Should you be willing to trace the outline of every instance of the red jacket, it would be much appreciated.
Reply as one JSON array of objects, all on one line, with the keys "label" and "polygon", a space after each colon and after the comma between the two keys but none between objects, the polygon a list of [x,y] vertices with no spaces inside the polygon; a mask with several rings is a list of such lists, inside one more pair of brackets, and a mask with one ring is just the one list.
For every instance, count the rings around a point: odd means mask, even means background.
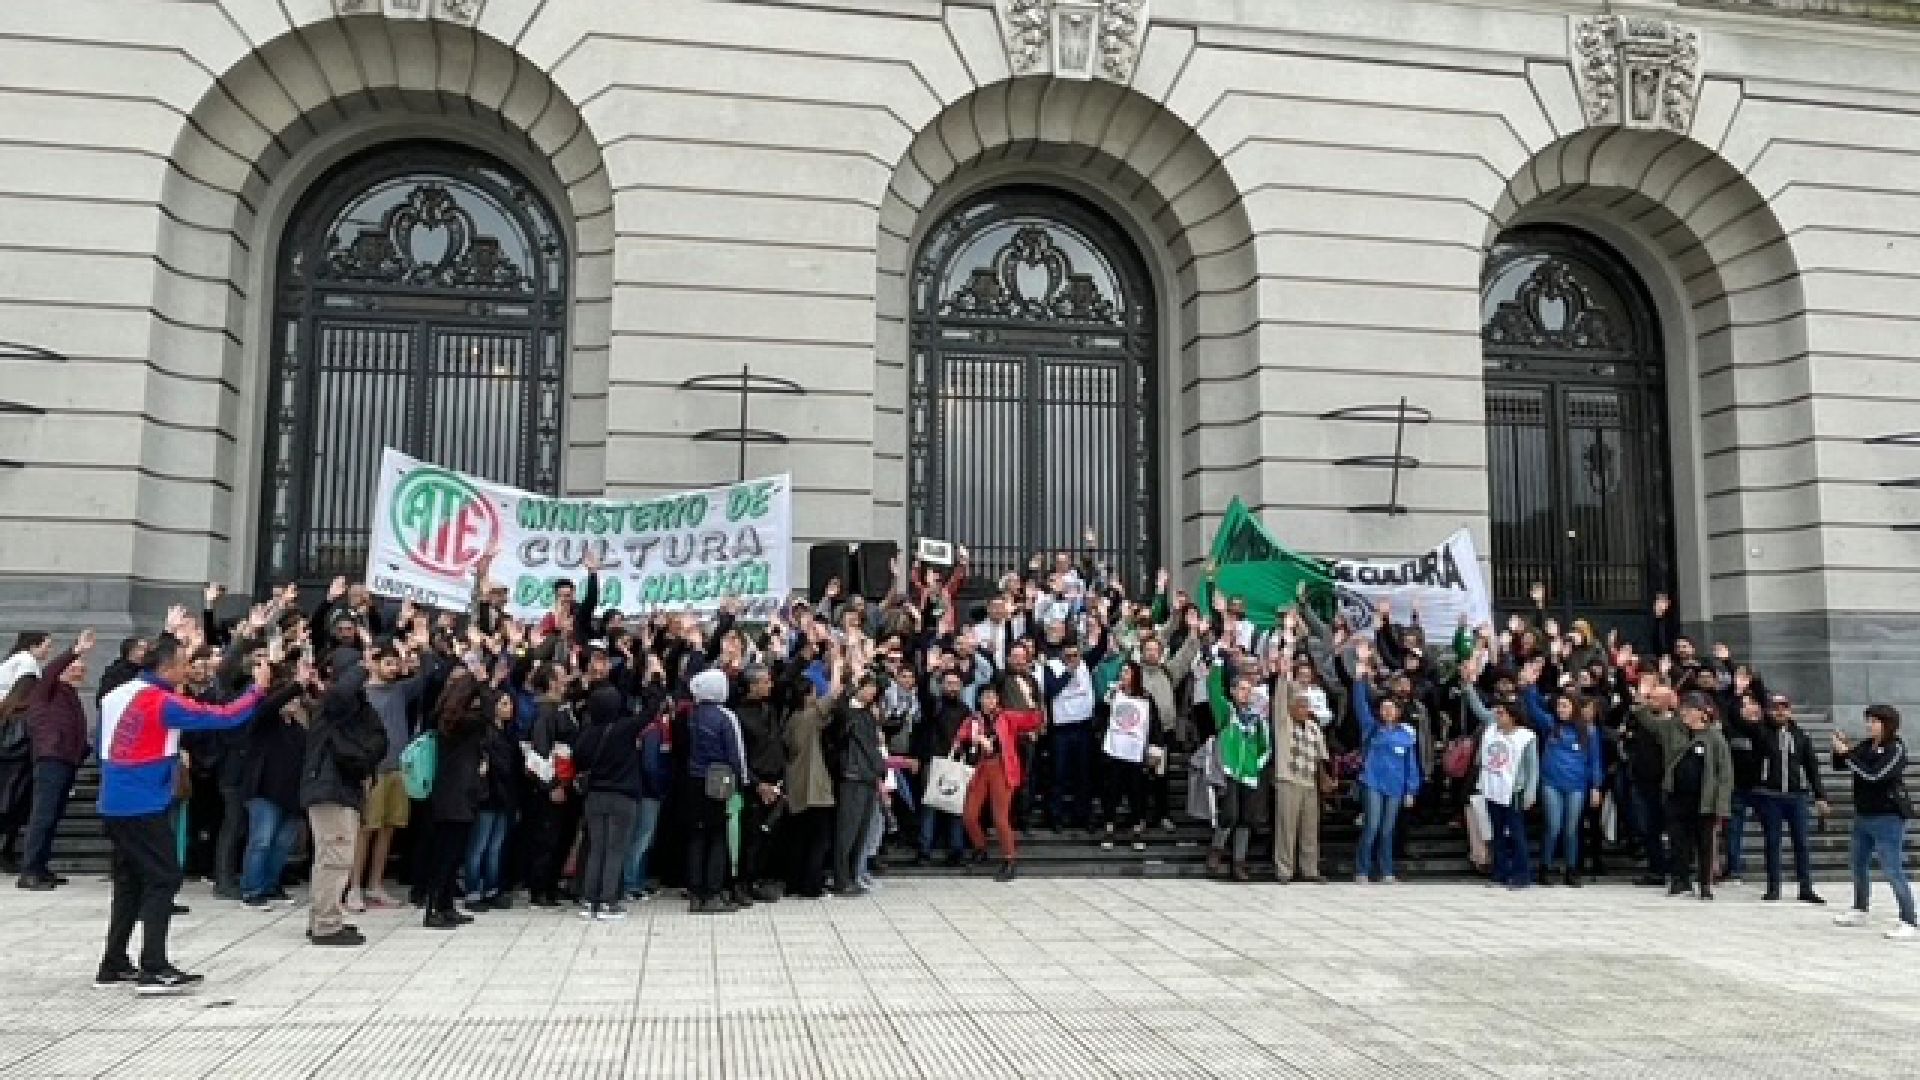
[{"label": "red jacket", "polygon": [[59,761],[78,767],[90,754],[88,717],[77,691],[60,677],[77,658],[76,653],[70,649],[54,659],[47,667],[28,696],[26,722],[31,740],[34,761],[46,760]]},{"label": "red jacket", "polygon": [[[1038,711],[1002,710],[998,715],[993,735],[999,748],[1003,771],[1010,787],[1016,789],[1022,785],[1022,776],[1018,740],[1023,736],[1038,732],[1044,724],[1043,714]],[[965,751],[971,744],[983,718],[977,712],[964,722],[956,735],[954,751]]]}]

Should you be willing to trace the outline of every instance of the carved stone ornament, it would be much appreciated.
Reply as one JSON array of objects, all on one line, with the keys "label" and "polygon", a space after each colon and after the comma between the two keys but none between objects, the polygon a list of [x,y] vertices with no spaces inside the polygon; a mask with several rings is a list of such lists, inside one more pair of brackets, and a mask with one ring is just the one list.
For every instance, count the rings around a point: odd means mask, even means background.
[{"label": "carved stone ornament", "polygon": [[1015,76],[1050,73],[1059,78],[1087,79],[1101,78],[1124,83],[1130,81],[1148,25],[1148,0],[996,0],[1011,68]]},{"label": "carved stone ornament", "polygon": [[1576,80],[1589,124],[1686,132],[1691,129],[1701,78],[1701,48],[1699,31],[1668,21],[1638,16],[1607,15],[1573,19],[1571,49]]},{"label": "carved stone ornament", "polygon": [[476,23],[484,0],[333,0],[337,16],[366,15],[383,15],[389,19],[419,21],[436,20],[470,27]]}]

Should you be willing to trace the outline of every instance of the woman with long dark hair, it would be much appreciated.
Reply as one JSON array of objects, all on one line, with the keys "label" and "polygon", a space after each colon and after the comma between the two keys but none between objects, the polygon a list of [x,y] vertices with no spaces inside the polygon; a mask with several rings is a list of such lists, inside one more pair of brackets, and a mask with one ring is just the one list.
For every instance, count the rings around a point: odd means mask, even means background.
[{"label": "woman with long dark hair", "polygon": [[1145,851],[1148,819],[1146,761],[1150,746],[1164,747],[1165,737],[1156,701],[1145,690],[1142,670],[1139,662],[1124,663],[1107,697],[1108,725],[1103,745],[1105,789],[1102,802],[1106,820],[1102,849],[1114,848],[1120,804],[1124,799],[1132,816],[1132,844],[1134,851]]},{"label": "woman with long dark hair", "polygon": [[424,927],[448,930],[471,921],[471,917],[455,907],[456,876],[467,852],[473,823],[487,794],[487,763],[483,752],[489,724],[483,712],[481,685],[469,670],[457,670],[449,679],[436,707],[437,763],[430,800],[433,817],[433,846]]}]

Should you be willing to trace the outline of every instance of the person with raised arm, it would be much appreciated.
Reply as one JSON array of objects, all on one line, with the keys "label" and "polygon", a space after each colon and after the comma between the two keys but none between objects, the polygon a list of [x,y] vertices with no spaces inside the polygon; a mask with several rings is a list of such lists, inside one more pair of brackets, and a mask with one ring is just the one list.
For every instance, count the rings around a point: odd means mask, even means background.
[{"label": "person with raised arm", "polygon": [[[98,805],[112,849],[113,895],[105,949],[95,983],[134,983],[141,993],[176,993],[202,980],[173,966],[167,951],[169,925],[182,875],[175,834],[167,816],[180,767],[179,740],[182,732],[227,730],[249,723],[264,700],[272,671],[263,659],[255,665],[253,688],[234,701],[223,705],[202,704],[179,691],[192,662],[183,642],[167,634],[151,648],[149,670],[108,696],[102,707],[100,729],[101,774]],[[127,952],[136,922],[144,928],[141,962],[136,969]]]}]

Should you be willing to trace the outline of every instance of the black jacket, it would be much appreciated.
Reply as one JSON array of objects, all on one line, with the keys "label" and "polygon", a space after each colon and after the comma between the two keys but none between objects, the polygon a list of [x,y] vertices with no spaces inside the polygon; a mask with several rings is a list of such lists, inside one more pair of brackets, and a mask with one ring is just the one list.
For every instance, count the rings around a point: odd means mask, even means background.
[{"label": "black jacket", "polygon": [[386,753],[387,739],[384,727],[364,695],[365,667],[354,667],[335,680],[324,695],[307,733],[300,786],[300,806],[335,805],[361,809],[364,804],[364,781],[372,776]]},{"label": "black jacket", "polygon": [[1733,764],[1735,792],[1750,792],[1760,785],[1762,763],[1762,747],[1767,743],[1768,729],[1765,723],[1750,723],[1738,714],[1738,702],[1734,702],[1732,711],[1723,712],[1725,734]]},{"label": "black jacket", "polygon": [[1911,810],[1904,792],[1904,774],[1907,763],[1907,752],[1903,742],[1897,738],[1883,746],[1868,742],[1855,743],[1847,755],[1834,754],[1833,767],[1851,774],[1856,814],[1861,817],[1885,815],[1910,816]]},{"label": "black jacket", "polygon": [[304,725],[274,713],[263,713],[246,728],[247,742],[244,758],[244,780],[241,788],[244,797],[266,799],[285,811],[293,813],[300,809],[302,770],[305,758],[307,732]]},{"label": "black jacket", "polygon": [[784,781],[786,766],[785,733],[768,701],[742,702],[734,711],[740,725],[752,779],[758,783],[779,784]]},{"label": "black jacket", "polygon": [[589,792],[613,793],[638,799],[642,793],[642,762],[639,739],[644,726],[638,717],[622,717],[609,723],[594,724],[585,731],[576,744],[576,767],[586,775],[586,785]]},{"label": "black jacket", "polygon": [[437,761],[430,801],[434,821],[451,823],[472,822],[488,794],[488,779],[481,771],[485,748],[494,727],[484,714],[482,694],[471,680],[451,683],[436,708],[438,723]]},{"label": "black jacket", "polygon": [[836,710],[835,726],[839,729],[842,757],[837,779],[845,782],[874,783],[878,781],[885,771],[885,760],[881,753],[879,724],[873,708],[850,703]]},{"label": "black jacket", "polygon": [[512,814],[520,807],[520,779],[525,767],[524,756],[510,730],[496,727],[491,729],[483,748],[483,756],[487,763],[487,793],[480,807],[482,811]]},{"label": "black jacket", "polygon": [[[1790,723],[1782,728],[1763,724],[1755,743],[1755,753],[1759,761],[1756,787],[1765,791],[1786,794],[1812,793],[1816,800],[1824,801],[1827,797],[1820,770],[1820,761],[1813,748],[1810,736],[1796,724]],[[1737,776],[1739,759],[1735,757]]]},{"label": "black jacket", "polygon": [[922,721],[914,734],[914,755],[923,762],[949,754],[961,728],[971,713],[963,699],[947,699],[944,694],[931,702],[923,711]]}]

